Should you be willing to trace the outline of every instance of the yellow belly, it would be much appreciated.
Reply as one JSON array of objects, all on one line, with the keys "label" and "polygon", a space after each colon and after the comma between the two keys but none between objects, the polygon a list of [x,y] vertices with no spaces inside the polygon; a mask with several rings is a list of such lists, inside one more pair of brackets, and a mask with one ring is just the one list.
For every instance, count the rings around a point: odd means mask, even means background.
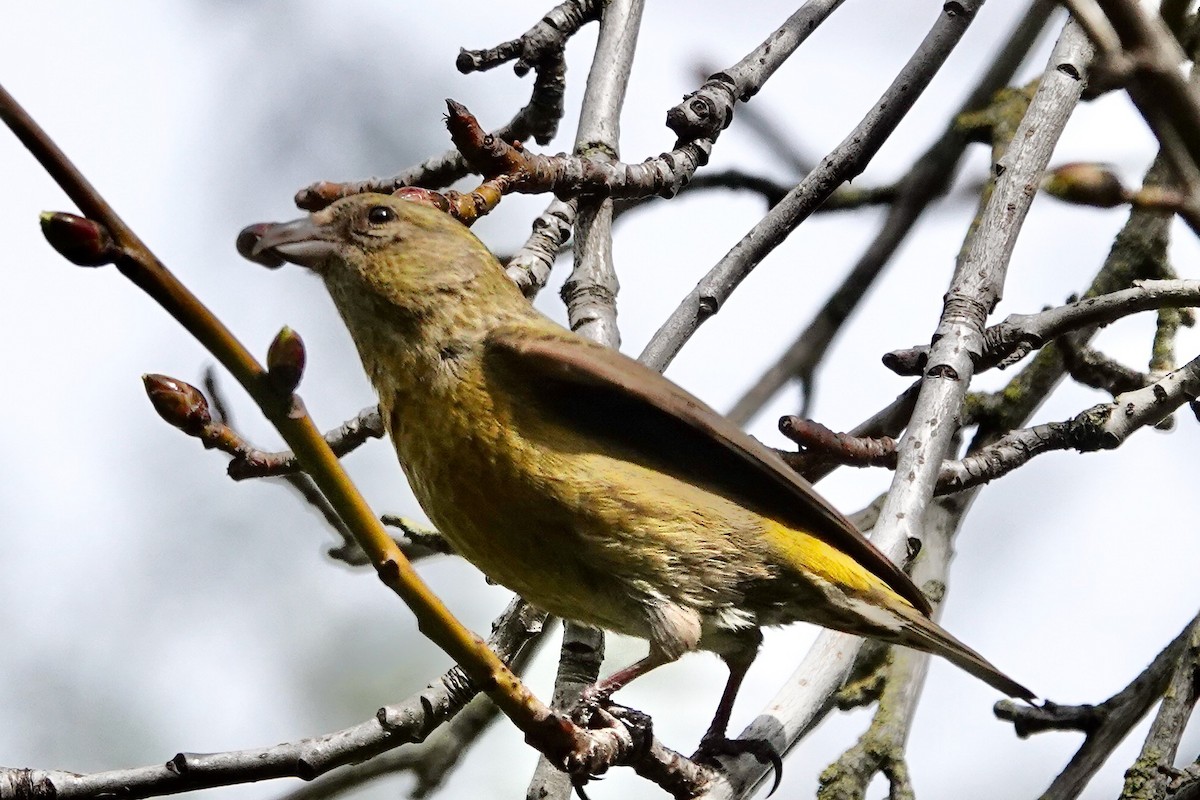
[{"label": "yellow belly", "polygon": [[[512,414],[485,394],[475,394],[420,408],[400,407],[389,417],[397,451],[416,497],[431,520],[459,553],[491,578],[557,616],[643,638],[650,637],[649,606],[662,600],[700,613],[706,628],[778,624],[804,619],[848,630],[856,615],[829,614],[843,590],[859,596],[894,593],[852,559],[821,540],[768,519],[721,496],[604,449],[604,445],[554,427],[551,422],[513,424]],[[454,406],[483,410],[473,415],[454,413]],[[458,392],[485,391],[465,382]]]}]

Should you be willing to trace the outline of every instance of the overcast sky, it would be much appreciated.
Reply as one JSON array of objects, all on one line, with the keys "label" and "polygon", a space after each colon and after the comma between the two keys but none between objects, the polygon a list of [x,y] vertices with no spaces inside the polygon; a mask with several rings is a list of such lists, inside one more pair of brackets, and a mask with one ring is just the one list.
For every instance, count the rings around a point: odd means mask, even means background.
[{"label": "overcast sky", "polygon": [[[352,724],[419,689],[449,662],[417,633],[408,612],[368,572],[351,570],[322,555],[331,538],[320,521],[277,484],[228,481],[223,460],[159,421],[144,398],[139,375],[157,371],[195,382],[211,359],[157,307],[114,270],[70,267],[41,240],[36,214],[71,205],[15,140],[0,131],[0,237],[6,243],[0,291],[0,411],[8,447],[0,478],[0,764],[88,771],[162,762],[178,751],[218,751],[292,740]],[[300,391],[319,426],[329,429],[374,400],[350,343],[319,283],[297,270],[270,272],[237,258],[233,236],[247,223],[296,217],[291,195],[309,182],[386,175],[446,148],[443,98],[461,100],[490,128],[506,120],[527,99],[529,83],[507,69],[461,77],[452,66],[459,47],[486,47],[524,32],[549,7],[539,2],[433,4],[274,2],[59,2],[9,4],[0,33],[0,80],[33,114],[152,248],[259,355],[284,323],[304,335],[311,364]],[[1141,431],[1116,453],[1046,455],[982,492],[961,535],[942,624],[1037,692],[1063,703],[1098,702],[1125,685],[1200,607],[1197,565],[1196,422],[1185,410],[1172,434]],[[878,211],[815,217],[773,253],[683,351],[667,375],[725,410],[804,326],[876,232]],[[940,2],[850,0],[752,101],[814,161],[835,146],[877,98],[942,7]],[[926,217],[831,352],[810,415],[837,430],[852,427],[908,386],[878,363],[883,351],[928,341],[972,206],[962,191]],[[1049,734],[1022,742],[990,713],[996,692],[942,662],[933,664],[908,753],[918,796],[1034,797],[1078,746],[1079,735]],[[720,192],[658,204],[619,223],[615,243],[623,349],[634,356],[693,284],[764,212],[757,197]],[[633,162],[671,148],[664,112],[700,82],[696,71],[731,65],[792,12],[785,2],[649,4],[622,124],[621,155]],[[1089,284],[1126,212],[1078,210],[1038,198],[1015,253],[999,317],[1059,303]],[[873,186],[896,178],[938,134],[1025,3],[987,3],[961,46],[859,182]],[[725,675],[718,659],[699,653],[639,681],[618,699],[652,714],[663,741],[688,752],[706,727]],[[1136,184],[1155,148],[1121,95],[1080,108],[1052,162],[1100,158]],[[520,797],[536,756],[502,720],[452,778],[444,796]],[[733,730],[750,721],[806,651],[815,631],[802,624],[771,633],[738,703]],[[445,558],[421,569],[468,626],[483,632],[507,599],[469,567]],[[817,775],[867,724],[863,712],[835,717],[787,759],[782,796],[812,796]],[[420,517],[388,445],[376,442],[346,461],[376,510]],[[792,183],[799,177],[736,120],[714,149],[713,168],[737,167]],[[498,252],[518,246],[547,198],[512,197],[475,231]],[[570,43],[566,119],[549,152],[570,149],[596,31],[592,25]],[[1146,315],[1104,330],[1097,342],[1106,353],[1144,370],[1153,318]],[[849,512],[888,488],[888,472],[842,470],[820,488]],[[1066,419],[1106,396],[1064,385],[1039,412],[1037,421]],[[266,447],[280,442],[231,380],[225,380],[241,430]],[[1084,796],[1112,797],[1142,738],[1131,737]],[[797,393],[789,389],[755,421],[751,431],[776,445],[775,418],[796,411]],[[619,773],[588,790],[595,799],[663,794]],[[1198,249],[1182,227],[1173,250],[1178,272],[1192,278]],[[209,797],[278,797],[292,781],[212,791]],[[539,696],[549,697],[554,659],[542,657],[529,678]],[[645,643],[617,639],[608,669],[640,657]],[[556,291],[568,268],[562,262],[538,306],[562,319]],[[959,182],[968,187],[986,172],[987,152],[976,147]],[[1200,352],[1200,337],[1188,330],[1179,338],[1182,361]],[[1020,79],[1040,73],[1049,50],[1046,40]],[[1183,760],[1196,757],[1195,731],[1184,738]],[[397,778],[373,795],[390,796],[410,779]],[[986,375],[978,386],[997,388],[1008,374]]]}]

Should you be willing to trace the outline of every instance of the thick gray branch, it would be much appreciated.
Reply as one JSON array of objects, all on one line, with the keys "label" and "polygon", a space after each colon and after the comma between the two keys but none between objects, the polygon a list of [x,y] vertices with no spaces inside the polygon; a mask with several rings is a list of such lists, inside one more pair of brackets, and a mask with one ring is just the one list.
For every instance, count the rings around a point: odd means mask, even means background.
[{"label": "thick gray branch", "polygon": [[1011,252],[1044,168],[1083,89],[1083,73],[1091,53],[1090,44],[1073,20],[1068,22],[1052,54],[1048,68],[1011,144],[994,168],[997,176],[994,190],[951,281],[913,416],[898,447],[898,466],[875,535],[878,547],[898,558],[909,539],[920,537],[923,514],[934,492],[940,465],[947,458],[958,428],[958,416],[977,362],[983,352],[983,325],[1000,297]]},{"label": "thick gray branch", "polygon": [[[1007,208],[1007,203],[1028,205],[1033,190],[1021,191],[1022,187],[1035,187],[1055,141],[1081,91],[1083,69],[1091,52],[1086,39],[1073,23],[1068,23],[1055,49],[1037,95],[1016,138],[1023,144],[1014,152],[1026,152],[1024,159],[1006,159],[989,207],[1005,203],[991,213],[1015,228],[1010,232],[994,223],[978,228],[991,236],[1014,237],[1022,215]],[[832,697],[846,678],[861,647],[861,638],[824,630],[791,678],[761,716],[741,736],[766,738],[785,750],[815,726],[832,706]],[[922,479],[894,482],[871,540],[894,560],[903,557],[910,537],[918,539],[942,458],[949,452],[949,440],[955,432],[952,415],[933,416],[931,406],[946,404],[946,398],[926,397],[923,411],[920,396],[913,417],[919,424],[920,437],[928,437],[934,429],[945,428],[946,441],[937,448],[941,455],[926,466],[915,463],[911,452],[906,467],[922,470]],[[732,766],[713,796],[724,797],[741,796],[762,778],[763,771],[743,759]],[[1007,256],[990,270],[983,263],[984,282],[999,291]],[[911,507],[916,515],[910,520],[897,519],[896,512]],[[981,342],[983,318],[979,314],[974,335]],[[959,382],[938,378],[925,384]],[[959,277],[958,288],[964,288],[966,281]],[[953,407],[955,414],[962,399],[961,395]],[[895,488],[901,483],[906,487],[902,493]],[[1015,184],[1011,187],[998,185],[1006,181]],[[976,250],[975,259],[987,254]],[[1037,136],[1029,127],[1037,124]],[[908,436],[917,428],[909,425]],[[1011,245],[1001,251],[1007,255]]]},{"label": "thick gray branch", "polygon": [[[619,158],[619,120],[637,41],[644,0],[613,0],[604,7],[597,46],[585,93],[575,147],[576,154],[596,160]],[[612,200],[580,197],[575,222],[575,267],[562,289],[572,330],[612,347],[619,347],[620,339],[616,321],[616,296],[619,286],[612,260]]]}]

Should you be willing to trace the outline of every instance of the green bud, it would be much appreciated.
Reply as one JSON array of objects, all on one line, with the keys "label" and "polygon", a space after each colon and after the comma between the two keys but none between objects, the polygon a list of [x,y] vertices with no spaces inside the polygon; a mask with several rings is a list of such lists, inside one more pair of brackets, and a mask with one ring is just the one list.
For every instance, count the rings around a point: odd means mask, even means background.
[{"label": "green bud", "polygon": [[1051,195],[1066,202],[1096,207],[1109,208],[1130,202],[1130,196],[1118,177],[1111,169],[1096,163],[1077,162],[1064,165],[1048,173],[1043,181],[1042,188]]}]

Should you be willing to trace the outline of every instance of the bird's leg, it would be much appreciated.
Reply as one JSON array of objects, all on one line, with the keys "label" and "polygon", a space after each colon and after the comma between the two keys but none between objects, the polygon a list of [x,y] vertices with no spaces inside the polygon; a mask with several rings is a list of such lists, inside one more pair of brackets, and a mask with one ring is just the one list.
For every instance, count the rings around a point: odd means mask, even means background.
[{"label": "bird's leg", "polygon": [[596,706],[609,700],[611,695],[635,679],[662,665],[675,661],[684,653],[695,649],[701,637],[701,620],[698,612],[660,599],[646,605],[647,622],[651,632],[649,639],[649,651],[646,657],[598,682],[583,691],[580,706]]},{"label": "bird's leg", "polygon": [[584,689],[580,698],[580,707],[597,706],[608,702],[612,695],[633,680],[664,664],[669,663],[675,659],[668,656],[656,647],[652,646],[646,657],[616,672],[604,679]]},{"label": "bird's leg", "polygon": [[702,739],[691,760],[714,764],[717,756],[751,755],[762,764],[772,766],[775,778],[770,794],[778,788],[782,775],[782,760],[771,743],[764,739],[729,739],[726,733],[736,697],[746,675],[757,653],[758,645],[761,641],[761,634],[741,649],[720,655],[729,670],[729,676],[711,724]]},{"label": "bird's leg", "polygon": [[713,718],[708,729],[701,740],[699,751],[705,751],[713,743],[725,741],[728,727],[736,697],[756,653],[751,650],[749,653],[741,652],[731,655],[723,655],[722,659],[729,670],[729,675]]}]

